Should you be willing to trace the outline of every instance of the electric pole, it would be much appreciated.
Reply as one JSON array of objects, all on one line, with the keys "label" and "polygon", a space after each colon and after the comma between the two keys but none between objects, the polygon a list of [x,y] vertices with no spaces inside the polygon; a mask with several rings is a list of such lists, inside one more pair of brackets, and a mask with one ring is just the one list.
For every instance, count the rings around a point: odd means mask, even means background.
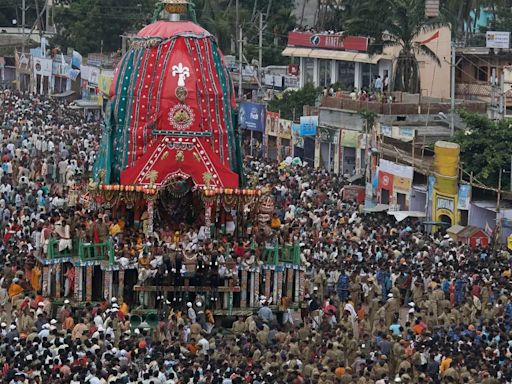
[{"label": "electric pole", "polygon": [[22,0],[22,56],[25,52],[25,23],[26,7],[25,0]]},{"label": "electric pole", "polygon": [[46,0],[46,5],[45,22],[46,26],[45,29],[47,33],[49,32],[50,28],[50,10],[51,2],[50,0]]},{"label": "electric pole", "polygon": [[242,40],[243,34],[242,28],[240,25],[239,34],[238,32],[239,38],[239,82],[238,97],[240,102],[242,101],[243,95],[243,78],[242,74],[243,64],[243,38]]},{"label": "electric pole", "polygon": [[453,40],[451,46],[451,115],[450,126],[451,136],[453,137],[454,136],[455,128],[454,118],[455,112],[455,75],[456,57],[455,40]]},{"label": "electric pole", "polygon": [[258,78],[261,89],[262,79],[262,55],[263,35],[263,15],[261,11],[259,13],[259,54],[258,61],[259,65],[258,72]]},{"label": "electric pole", "polygon": [[236,18],[235,35],[235,40],[238,42],[240,38],[239,33],[239,0],[236,0],[235,10],[236,12]]}]

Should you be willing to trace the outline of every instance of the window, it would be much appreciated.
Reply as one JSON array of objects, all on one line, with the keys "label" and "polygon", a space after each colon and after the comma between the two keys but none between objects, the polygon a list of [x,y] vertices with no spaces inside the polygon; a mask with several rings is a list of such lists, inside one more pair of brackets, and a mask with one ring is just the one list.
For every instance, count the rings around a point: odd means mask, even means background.
[{"label": "window", "polygon": [[304,67],[303,71],[304,75],[304,84],[314,83],[314,77],[313,73],[314,69],[314,59],[309,58],[305,58],[303,59]]},{"label": "window", "polygon": [[370,89],[373,85],[374,79],[378,73],[377,65],[365,63],[361,65],[362,69],[362,87],[365,88]]},{"label": "window", "polygon": [[329,87],[331,84],[331,60],[320,59],[319,62],[319,86],[322,87]]},{"label": "window", "polygon": [[336,82],[338,82],[343,90],[349,91],[353,90],[354,86],[355,68],[355,63],[346,61],[337,61],[337,75]]},{"label": "window", "polygon": [[477,66],[474,67],[475,73],[475,79],[479,81],[488,81],[488,67],[486,66],[475,67]]}]

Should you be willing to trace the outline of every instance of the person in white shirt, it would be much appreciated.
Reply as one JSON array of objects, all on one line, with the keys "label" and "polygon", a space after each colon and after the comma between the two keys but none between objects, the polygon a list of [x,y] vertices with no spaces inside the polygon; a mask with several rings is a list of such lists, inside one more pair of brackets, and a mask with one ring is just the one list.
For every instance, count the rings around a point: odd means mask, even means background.
[{"label": "person in white shirt", "polygon": [[101,315],[101,310],[98,310],[98,311],[95,317],[94,318],[94,322],[97,328],[103,328],[104,324],[103,319]]},{"label": "person in white shirt", "polygon": [[201,353],[206,356],[207,355],[208,355],[210,347],[207,339],[201,336],[201,337],[197,343],[197,345],[200,349],[200,353]]}]

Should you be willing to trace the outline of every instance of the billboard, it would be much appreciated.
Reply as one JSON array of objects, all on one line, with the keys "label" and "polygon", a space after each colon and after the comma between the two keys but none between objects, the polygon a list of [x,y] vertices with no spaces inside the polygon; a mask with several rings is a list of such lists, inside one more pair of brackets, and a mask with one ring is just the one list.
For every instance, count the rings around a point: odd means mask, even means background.
[{"label": "billboard", "polygon": [[292,122],[291,120],[283,119],[279,119],[279,129],[278,136],[284,139],[291,139],[291,132]]},{"label": "billboard", "polygon": [[300,135],[303,136],[315,136],[317,131],[318,123],[318,116],[301,116],[300,119]]},{"label": "billboard", "polygon": [[462,184],[459,186],[458,197],[458,209],[463,210],[469,210],[469,208],[471,197],[471,185],[466,184]]},{"label": "billboard", "polygon": [[316,34],[311,32],[288,32],[288,46],[339,50],[364,51],[368,51],[368,38],[360,36],[344,36],[340,34],[336,34],[320,33]]},{"label": "billboard", "polygon": [[267,135],[273,136],[277,136],[278,135],[279,127],[279,122],[280,114],[277,112],[272,112],[268,111],[266,115],[266,131]]},{"label": "billboard", "polygon": [[510,32],[492,31],[487,31],[486,34],[486,47],[489,48],[501,48],[508,49],[510,46]]},{"label": "billboard", "polygon": [[36,57],[38,58],[33,58],[33,62],[34,72],[35,75],[39,75],[49,77],[52,75],[52,67],[53,63],[52,59],[42,58]]},{"label": "billboard", "polygon": [[239,109],[239,124],[242,129],[250,130],[260,132],[264,132],[265,128],[265,107],[263,104],[259,104],[251,102],[241,102]]},{"label": "billboard", "polygon": [[304,139],[300,134],[300,129],[301,125],[299,124],[293,123],[292,126],[292,131],[293,145],[300,148],[304,148]]}]

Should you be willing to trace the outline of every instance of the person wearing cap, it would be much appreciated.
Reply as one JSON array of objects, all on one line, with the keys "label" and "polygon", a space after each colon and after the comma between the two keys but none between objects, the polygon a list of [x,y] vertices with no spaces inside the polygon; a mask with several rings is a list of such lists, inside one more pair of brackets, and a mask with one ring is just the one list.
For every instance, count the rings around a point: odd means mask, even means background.
[{"label": "person wearing cap", "polygon": [[386,324],[391,324],[391,322],[396,313],[400,311],[401,304],[400,303],[400,299],[396,297],[393,293],[389,293],[388,298],[384,306],[385,308],[385,314]]},{"label": "person wearing cap", "polygon": [[187,316],[188,320],[192,323],[195,323],[197,318],[196,312],[193,306],[192,302],[187,302]]}]

